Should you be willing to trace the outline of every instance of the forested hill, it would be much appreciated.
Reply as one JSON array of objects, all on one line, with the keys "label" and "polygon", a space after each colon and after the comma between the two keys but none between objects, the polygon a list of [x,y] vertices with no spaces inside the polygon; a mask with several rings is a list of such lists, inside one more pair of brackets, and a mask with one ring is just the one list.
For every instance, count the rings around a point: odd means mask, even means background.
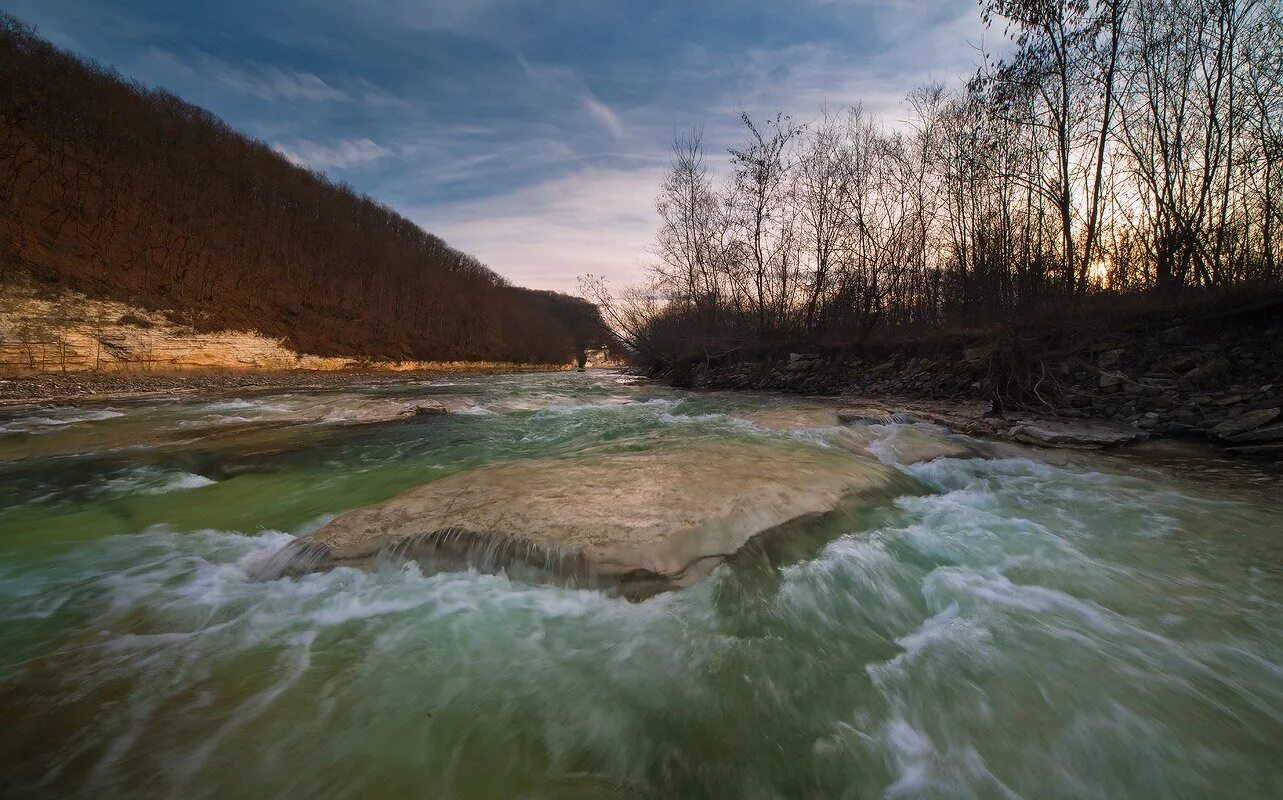
[{"label": "forested hill", "polygon": [[55,287],[160,309],[203,330],[253,330],[283,339],[296,351],[324,355],[426,360],[485,359],[544,363],[563,362],[595,335],[596,308],[576,297],[513,287],[483,264],[368,197],[293,164],[266,145],[242,135],[217,117],[162,90],[145,87],[52,46],[19,20],[0,13],[0,282],[25,272]]}]

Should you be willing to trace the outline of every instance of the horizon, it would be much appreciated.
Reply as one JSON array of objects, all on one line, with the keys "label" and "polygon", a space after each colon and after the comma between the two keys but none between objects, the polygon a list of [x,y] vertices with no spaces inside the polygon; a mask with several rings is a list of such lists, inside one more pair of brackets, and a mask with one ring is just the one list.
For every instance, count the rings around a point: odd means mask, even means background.
[{"label": "horizon", "polygon": [[813,0],[785,10],[760,1],[728,11],[723,2],[692,10],[670,1],[642,12],[622,2],[565,2],[524,11],[520,3],[486,0],[447,9],[442,3],[377,2],[357,13],[333,2],[303,7],[289,0],[257,4],[235,1],[210,10],[137,0],[122,3],[12,0],[3,5],[58,46],[118,70],[124,77],[166,89],[211,112],[290,159],[369,195],[488,265],[516,285],[573,292],[579,276],[592,272],[620,285],[640,282],[657,222],[653,202],[669,160],[669,144],[677,131],[702,129],[715,170],[726,147],[738,139],[740,109],[758,118],[780,111],[804,120],[828,107],[857,105],[893,122],[908,91],[931,80],[953,85],[974,69],[984,30],[975,4],[934,3],[928,12],[902,2]]}]

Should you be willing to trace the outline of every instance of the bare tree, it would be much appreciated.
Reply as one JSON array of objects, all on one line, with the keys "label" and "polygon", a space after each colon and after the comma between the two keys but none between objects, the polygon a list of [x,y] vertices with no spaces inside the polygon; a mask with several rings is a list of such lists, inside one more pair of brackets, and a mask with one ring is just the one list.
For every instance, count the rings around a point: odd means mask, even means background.
[{"label": "bare tree", "polygon": [[786,196],[789,146],[799,132],[790,119],[781,114],[761,126],[753,121],[746,112],[740,116],[747,132],[744,145],[730,148],[733,191],[727,203],[732,224],[748,258],[748,272],[754,292],[752,300],[758,336],[766,336],[777,322],[780,310],[787,301],[792,266],[790,249],[793,244],[792,210]]}]

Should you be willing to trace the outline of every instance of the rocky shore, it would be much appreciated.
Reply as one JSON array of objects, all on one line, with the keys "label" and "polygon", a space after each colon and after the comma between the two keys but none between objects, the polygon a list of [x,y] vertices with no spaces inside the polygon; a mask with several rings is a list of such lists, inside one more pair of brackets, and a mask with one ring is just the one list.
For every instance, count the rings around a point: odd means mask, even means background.
[{"label": "rocky shore", "polygon": [[463,369],[443,365],[440,370],[386,372],[374,371],[316,371],[144,373],[136,372],[84,372],[50,373],[0,377],[0,406],[77,402],[129,398],[144,398],[164,395],[281,389],[326,388],[401,382],[463,374],[496,374],[549,371],[568,368],[560,365],[489,365],[483,369]]},{"label": "rocky shore", "polygon": [[884,410],[912,412],[968,432],[1054,446],[1069,445],[1072,431],[1095,430],[1101,447],[1156,436],[1204,438],[1239,453],[1283,460],[1283,323],[1277,304],[1230,315],[1213,315],[1077,336],[1029,333],[943,343],[907,343],[901,347],[855,352],[803,347],[733,354],[716,359],[689,359],[678,364],[667,377],[676,384],[699,389],[762,390],[837,397],[847,405],[873,405]]}]

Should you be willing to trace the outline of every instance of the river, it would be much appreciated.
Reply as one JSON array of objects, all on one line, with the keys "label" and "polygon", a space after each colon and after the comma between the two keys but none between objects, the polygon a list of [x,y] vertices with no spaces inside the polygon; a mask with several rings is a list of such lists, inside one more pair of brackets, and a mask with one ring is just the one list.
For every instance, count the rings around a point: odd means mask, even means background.
[{"label": "river", "polygon": [[[1024,453],[896,465],[919,487],[759,560],[731,561],[694,586],[633,603],[602,591],[464,569],[433,572],[414,561],[374,570],[346,568],[275,580],[256,580],[256,569],[287,542],[341,513],[463,469],[514,459],[637,450],[713,439],[830,448],[839,429],[755,425],[752,412],[806,407],[809,401],[769,396],[681,393],[604,370],[581,373],[461,378],[353,388],[129,401],[8,412],[0,417],[0,778],[6,796],[569,798],[573,797],[900,798],[1275,798],[1283,796],[1283,514],[1279,475],[1195,450],[1157,451],[1145,457]],[[875,425],[871,455],[895,463],[894,440],[912,425]],[[406,406],[444,402],[450,415],[397,417]]]}]

